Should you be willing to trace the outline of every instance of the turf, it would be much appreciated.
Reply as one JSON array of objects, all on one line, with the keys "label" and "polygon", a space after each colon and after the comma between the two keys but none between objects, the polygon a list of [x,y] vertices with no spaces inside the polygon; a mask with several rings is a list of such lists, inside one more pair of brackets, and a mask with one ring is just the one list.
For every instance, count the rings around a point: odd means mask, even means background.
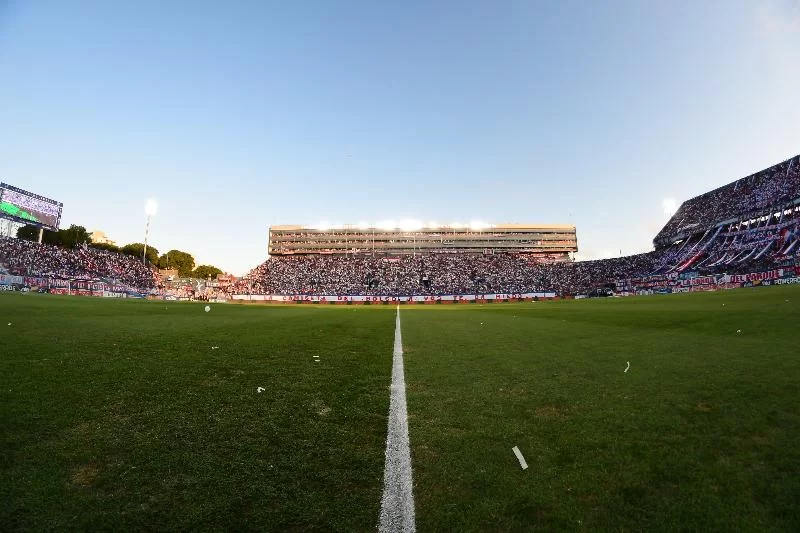
[{"label": "turf", "polygon": [[393,327],[391,311],[366,313],[320,308],[250,308],[216,305],[206,314],[202,304],[189,305],[4,294],[0,301],[4,330],[0,340],[2,452],[2,529],[116,530],[145,529],[321,530],[333,525],[340,530],[368,530],[377,520],[381,490]]},{"label": "turf", "polygon": [[[674,531],[679,530],[791,530],[800,520],[800,329],[800,290],[795,286],[721,292],[592,301],[402,307],[402,320],[414,485],[418,530]],[[259,306],[215,305],[205,314],[201,304],[102,300],[29,294],[0,294],[0,449],[2,453],[0,528],[4,530],[74,529],[373,530],[377,522],[381,492],[395,311],[389,306]],[[523,472],[510,448],[518,445],[530,466]]]}]

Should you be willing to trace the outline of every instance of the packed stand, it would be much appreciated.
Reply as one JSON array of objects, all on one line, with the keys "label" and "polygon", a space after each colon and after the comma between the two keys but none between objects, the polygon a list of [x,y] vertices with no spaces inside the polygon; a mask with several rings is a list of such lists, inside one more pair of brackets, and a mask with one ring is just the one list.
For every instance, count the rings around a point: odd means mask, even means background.
[{"label": "packed stand", "polygon": [[81,247],[74,249],[67,249],[56,246],[11,238],[0,238],[0,260],[12,274],[36,277],[48,277],[78,279],[107,279],[114,280],[137,289],[150,289],[156,286],[157,275],[154,270],[133,257],[90,247]]},{"label": "packed stand", "polygon": [[790,202],[800,197],[800,156],[796,156],[784,162],[684,202],[656,237],[655,241],[660,244],[666,244],[669,239],[681,234],[688,234],[704,231],[715,224],[734,219],[740,220],[754,217],[759,213],[785,206]]},{"label": "packed stand", "polygon": [[769,212],[753,219],[720,225],[701,234],[694,235],[664,250],[661,262],[655,272],[667,274],[688,271],[696,271],[700,273],[718,273],[756,270],[781,266],[794,265],[800,252],[800,205],[775,213]]},{"label": "packed stand", "polygon": [[406,296],[415,295],[490,294],[517,294],[541,292],[555,292],[562,295],[583,293],[602,283],[649,273],[655,268],[659,254],[649,253],[598,261],[553,263],[540,261],[535,257],[522,254],[431,254],[390,258],[375,257],[340,256],[273,257],[252,271],[234,286],[234,294],[272,294],[379,295]]}]

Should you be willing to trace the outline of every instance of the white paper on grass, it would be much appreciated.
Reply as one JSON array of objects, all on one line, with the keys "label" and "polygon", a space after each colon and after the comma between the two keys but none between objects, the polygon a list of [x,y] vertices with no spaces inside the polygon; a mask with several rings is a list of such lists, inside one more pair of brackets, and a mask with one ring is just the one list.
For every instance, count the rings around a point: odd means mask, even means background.
[{"label": "white paper on grass", "polygon": [[521,452],[517,446],[514,446],[512,449],[518,460],[522,469],[524,470],[528,468],[528,466]]}]

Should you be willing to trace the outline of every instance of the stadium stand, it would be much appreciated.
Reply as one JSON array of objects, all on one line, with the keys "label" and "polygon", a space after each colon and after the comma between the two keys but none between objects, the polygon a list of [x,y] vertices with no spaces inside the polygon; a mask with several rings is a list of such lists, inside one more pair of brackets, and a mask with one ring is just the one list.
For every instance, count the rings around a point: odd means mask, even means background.
[{"label": "stadium stand", "polygon": [[526,293],[550,290],[562,295],[580,294],[616,281],[658,275],[678,276],[693,273],[741,273],[797,264],[800,250],[800,155],[685,202],[654,239],[655,252],[596,261],[564,262],[542,260],[540,255],[517,253],[481,254],[456,254],[436,249],[411,257],[404,255],[332,255],[274,256],[254,269],[234,286],[235,294],[293,294],[388,295],[392,296],[503,293]]},{"label": "stadium stand", "polygon": [[566,263],[537,262],[522,254],[473,255],[461,254],[432,254],[414,257],[365,257],[323,256],[272,258],[260,265],[237,283],[234,288],[235,294],[299,294],[382,295],[398,296],[506,293],[515,294],[549,291],[564,295],[576,294],[590,290],[600,284],[654,270],[659,254],[649,253],[606,260]]},{"label": "stadium stand", "polygon": [[12,238],[0,238],[0,260],[10,272],[15,275],[60,278],[91,279],[113,279],[139,289],[149,289],[155,287],[157,279],[155,271],[134,257],[88,247],[84,248],[69,249]]},{"label": "stadium stand", "polygon": [[675,214],[654,239],[656,246],[669,245],[677,241],[706,231],[722,224],[730,224],[738,221],[755,219],[765,214],[773,214],[783,208],[795,205],[800,197],[800,154],[781,163],[691,199],[683,203]]},{"label": "stadium stand", "polygon": [[418,232],[400,231],[336,231],[328,237],[322,230],[306,231],[290,225],[275,232],[283,254],[274,255],[231,286],[221,287],[180,283],[174,287],[159,278],[157,272],[133,257],[85,247],[72,250],[10,238],[0,238],[0,267],[15,275],[61,278],[111,279],[160,296],[222,298],[234,294],[409,296],[413,295],[506,294],[554,292],[560,295],[578,295],[625,280],[660,276],[674,278],[708,274],[735,274],[800,265],[800,155],[772,167],[685,202],[654,239],[654,252],[602,260],[573,262],[565,259],[568,252],[577,249],[574,226],[503,226],[503,231],[462,229],[445,234],[440,228]]}]

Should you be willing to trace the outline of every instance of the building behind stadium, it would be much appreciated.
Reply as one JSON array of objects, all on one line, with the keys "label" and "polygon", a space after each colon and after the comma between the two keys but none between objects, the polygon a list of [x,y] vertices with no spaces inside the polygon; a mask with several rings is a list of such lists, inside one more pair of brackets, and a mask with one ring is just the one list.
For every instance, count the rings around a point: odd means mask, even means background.
[{"label": "building behind stadium", "polygon": [[498,224],[494,225],[472,225],[466,226],[456,225],[403,227],[355,225],[343,225],[339,227],[312,227],[297,225],[270,226],[268,250],[269,256],[309,256],[313,255],[364,256],[404,256],[435,253],[462,254],[491,254],[504,253],[523,254],[545,261],[557,262],[570,260],[570,254],[578,251],[575,225]]}]

